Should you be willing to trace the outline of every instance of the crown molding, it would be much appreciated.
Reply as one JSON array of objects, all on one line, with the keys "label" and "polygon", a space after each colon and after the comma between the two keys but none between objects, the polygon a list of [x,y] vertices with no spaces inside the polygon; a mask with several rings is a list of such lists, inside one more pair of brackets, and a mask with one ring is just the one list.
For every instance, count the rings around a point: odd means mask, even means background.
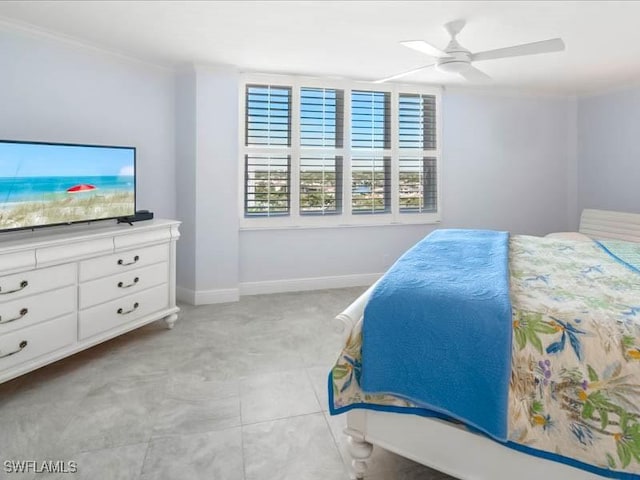
[{"label": "crown molding", "polygon": [[34,37],[51,40],[82,51],[92,52],[111,59],[133,63],[144,67],[171,73],[175,72],[175,66],[167,64],[151,62],[137,57],[91,43],[73,36],[50,30],[25,22],[3,16],[0,16],[0,30],[17,32],[30,35]]}]

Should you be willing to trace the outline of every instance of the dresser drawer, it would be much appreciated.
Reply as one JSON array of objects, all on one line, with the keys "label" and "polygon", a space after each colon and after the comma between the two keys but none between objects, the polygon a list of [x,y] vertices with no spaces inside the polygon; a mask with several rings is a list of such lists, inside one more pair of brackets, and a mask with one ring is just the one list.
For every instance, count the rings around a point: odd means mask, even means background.
[{"label": "dresser drawer", "polygon": [[82,340],[131,322],[157,311],[168,307],[169,299],[169,288],[167,283],[90,308],[80,311],[78,320],[79,326],[79,336]]},{"label": "dresser drawer", "polygon": [[28,296],[0,304],[0,335],[17,329],[26,327],[40,322],[58,317],[76,311],[76,289],[75,284],[61,289],[53,290],[41,294]]},{"label": "dresser drawer", "polygon": [[21,251],[17,252],[0,254],[0,265],[3,271],[7,273],[14,271],[26,270],[35,268],[36,266],[35,250],[30,250],[26,251]]},{"label": "dresser drawer", "polygon": [[168,244],[164,244],[148,247],[143,247],[87,260],[80,262],[79,278],[81,282],[128,271],[156,263],[168,260],[170,253]]},{"label": "dresser drawer", "polygon": [[79,295],[79,301],[80,309],[84,309],[111,300],[127,295],[164,283],[168,282],[168,264],[163,262],[140,268],[80,284]]},{"label": "dresser drawer", "polygon": [[0,371],[4,370],[52,352],[75,343],[77,335],[76,314],[71,314],[60,318],[48,321],[29,327],[17,330],[0,336]]},{"label": "dresser drawer", "polygon": [[75,284],[76,280],[76,265],[72,263],[48,268],[32,270],[10,275],[0,277],[0,304],[30,295]]}]

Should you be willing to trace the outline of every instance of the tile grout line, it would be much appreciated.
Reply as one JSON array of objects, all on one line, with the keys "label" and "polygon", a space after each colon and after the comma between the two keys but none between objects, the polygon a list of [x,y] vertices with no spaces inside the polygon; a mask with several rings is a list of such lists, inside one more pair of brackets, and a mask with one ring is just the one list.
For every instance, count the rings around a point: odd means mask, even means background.
[{"label": "tile grout line", "polygon": [[158,419],[158,414],[160,405],[166,400],[169,393],[170,388],[171,370],[168,368],[164,385],[162,398],[159,403],[155,406],[153,414],[154,418],[150,425],[149,436],[147,442],[146,441],[147,446],[140,469],[140,472],[137,479],[140,479],[144,473],[144,468],[151,449],[151,443],[153,439],[153,432]]},{"label": "tile grout line", "polygon": [[305,371],[309,382],[313,391],[321,411],[324,411],[322,401],[317,392],[316,391],[313,380],[309,371],[310,368],[315,368],[313,367],[305,367]]},{"label": "tile grout line", "polygon": [[288,416],[273,418],[274,419],[264,420],[243,424],[240,427],[245,427],[257,425],[264,424],[272,422],[285,420],[302,417],[314,415],[323,414],[322,410],[318,411],[310,412]]},{"label": "tile grout line", "polygon": [[242,461],[243,479],[246,480],[246,460],[244,440],[244,430],[243,425],[244,427],[242,416],[242,388],[241,379],[238,382],[238,391],[239,411],[240,423],[239,430],[240,428],[241,447]]},{"label": "tile grout line", "polygon": [[79,450],[72,453],[75,454],[90,454],[101,451],[106,450],[113,450],[115,449],[129,447],[137,445],[145,444],[149,442],[149,440],[135,441],[137,442],[126,443],[110,446],[99,448],[93,448],[85,450]]},{"label": "tile grout line", "polygon": [[243,476],[243,480],[247,480],[246,470],[247,472],[246,459],[245,450],[244,437],[244,433],[242,425],[239,427],[240,431],[241,446],[242,464]]},{"label": "tile grout line", "polygon": [[151,437],[147,443],[147,447],[141,463],[140,470],[140,471],[137,478],[140,479],[142,476],[144,472],[144,467],[146,463],[149,452],[151,448]]},{"label": "tile grout line", "polygon": [[329,422],[326,416],[323,411],[323,419],[328,428],[335,448],[338,454],[345,469],[347,474],[351,473],[350,472],[349,464],[346,463],[346,459],[343,456],[340,450],[340,447]]}]

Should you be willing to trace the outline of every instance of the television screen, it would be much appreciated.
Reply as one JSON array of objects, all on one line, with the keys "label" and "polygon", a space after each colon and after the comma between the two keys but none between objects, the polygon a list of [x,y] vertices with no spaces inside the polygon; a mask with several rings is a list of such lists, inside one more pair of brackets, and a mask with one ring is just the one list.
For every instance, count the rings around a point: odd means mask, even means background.
[{"label": "television screen", "polygon": [[10,141],[0,141],[0,230],[24,229],[39,226],[84,222],[133,215],[135,211],[135,147],[94,146]]}]

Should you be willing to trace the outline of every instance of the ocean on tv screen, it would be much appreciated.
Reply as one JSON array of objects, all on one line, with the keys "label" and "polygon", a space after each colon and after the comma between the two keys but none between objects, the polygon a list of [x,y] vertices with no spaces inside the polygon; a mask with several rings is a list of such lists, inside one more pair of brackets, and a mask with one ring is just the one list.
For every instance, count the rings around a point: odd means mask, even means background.
[{"label": "ocean on tv screen", "polygon": [[101,177],[49,177],[6,179],[0,178],[0,201],[0,229],[11,229],[52,224],[68,223],[98,219],[111,218],[131,215],[134,210],[134,177],[119,177],[103,176]]}]

